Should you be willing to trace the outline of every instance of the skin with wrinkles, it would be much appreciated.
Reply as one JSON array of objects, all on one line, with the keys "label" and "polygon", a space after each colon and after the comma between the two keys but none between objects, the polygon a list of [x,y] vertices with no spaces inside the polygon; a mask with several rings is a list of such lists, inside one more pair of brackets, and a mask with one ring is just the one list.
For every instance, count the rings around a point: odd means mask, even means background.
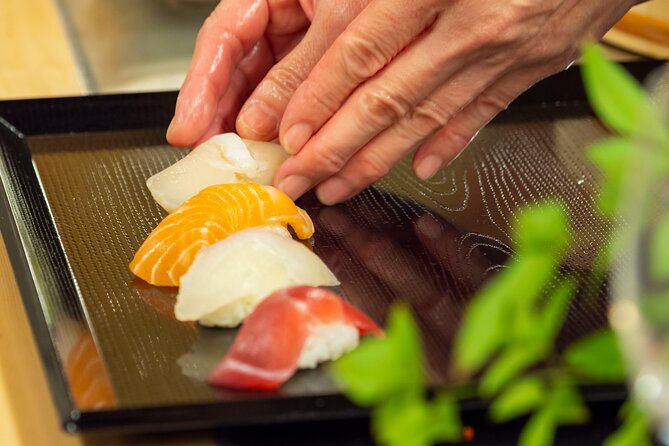
[{"label": "skin with wrinkles", "polygon": [[[313,20],[302,40],[268,74],[247,101],[237,121],[237,132],[255,139],[273,139],[278,135],[283,146],[293,155],[278,171],[273,183],[294,199],[315,186],[319,199],[328,205],[345,200],[386,174],[404,156],[415,149],[413,164],[416,175],[426,180],[457,156],[485,124],[531,85],[573,63],[583,40],[598,40],[637,0],[454,0],[373,0],[368,2],[323,0],[312,6]],[[219,105],[218,119],[207,119],[215,113],[194,111],[192,104],[210,111],[215,97],[230,95],[236,84],[221,73],[245,69],[249,77],[262,77],[235,52],[220,58],[218,76],[209,76],[208,87],[196,88],[186,81],[168,137],[175,144],[185,145],[198,140],[199,131],[183,130],[187,123],[202,118],[196,129],[209,125],[209,131],[220,130],[235,108]],[[215,44],[222,36],[201,33],[189,78],[197,75],[199,66],[216,60]],[[238,48],[252,48],[250,30],[228,29],[239,40]],[[242,11],[249,1],[233,0],[219,4],[217,11]],[[298,1],[266,1],[266,5],[292,5],[297,17]],[[261,18],[262,6],[255,14]],[[190,131],[190,138],[180,137]]]},{"label": "skin with wrinkles", "polygon": [[191,65],[178,98],[174,117],[166,135],[170,143],[179,146],[196,146],[217,134],[236,130],[241,136],[249,139],[270,141],[278,136],[279,122],[290,97],[322,55],[366,2],[359,0],[323,0],[319,2],[319,14],[315,10],[315,0],[224,0],[214,10],[199,32]]}]

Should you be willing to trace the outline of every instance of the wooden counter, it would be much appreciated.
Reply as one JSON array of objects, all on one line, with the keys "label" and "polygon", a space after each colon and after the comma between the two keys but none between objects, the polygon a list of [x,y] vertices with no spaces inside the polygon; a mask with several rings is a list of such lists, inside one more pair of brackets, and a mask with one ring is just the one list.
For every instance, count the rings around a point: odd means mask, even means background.
[{"label": "wooden counter", "polygon": [[[46,380],[19,294],[2,237],[0,237],[0,443],[4,446],[72,446],[89,444],[108,445],[215,445],[211,432],[143,436],[113,436],[89,438],[67,434],[61,430],[51,399]],[[85,93],[73,56],[52,0],[2,0],[0,11],[0,99],[35,97],[80,95]]]},{"label": "wooden counter", "polygon": [[[31,332],[8,260],[8,254],[0,236],[0,437],[3,446],[31,445],[134,444],[166,444],[215,445],[211,432],[191,433],[174,436],[126,437],[88,438],[64,434],[59,426]],[[75,61],[52,0],[2,0],[0,11],[0,99],[12,98],[81,95],[85,92]],[[669,17],[669,7],[652,2],[642,6],[643,12],[652,14],[655,6]]]}]

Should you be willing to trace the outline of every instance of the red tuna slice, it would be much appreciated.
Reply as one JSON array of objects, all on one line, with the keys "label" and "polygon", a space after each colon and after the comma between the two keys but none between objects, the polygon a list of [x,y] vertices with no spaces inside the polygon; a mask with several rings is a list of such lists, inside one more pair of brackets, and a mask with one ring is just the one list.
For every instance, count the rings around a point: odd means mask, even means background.
[{"label": "red tuna slice", "polygon": [[239,332],[230,350],[209,376],[209,382],[214,385],[235,388],[269,390],[276,389],[294,374],[306,340],[316,326],[340,322],[354,326],[360,334],[382,334],[382,331],[374,321],[338,296],[331,292],[321,288],[308,286],[296,286],[275,292],[260,303],[248,317]]}]

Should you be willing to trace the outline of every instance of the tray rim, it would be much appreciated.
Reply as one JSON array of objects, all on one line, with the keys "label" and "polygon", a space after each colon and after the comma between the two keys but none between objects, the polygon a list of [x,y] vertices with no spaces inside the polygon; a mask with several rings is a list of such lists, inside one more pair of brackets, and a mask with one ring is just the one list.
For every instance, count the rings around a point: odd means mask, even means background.
[{"label": "tray rim", "polygon": [[[43,134],[159,128],[167,128],[177,92],[164,92],[0,101],[0,220],[0,231],[5,241],[14,273],[49,385],[52,399],[64,429],[69,432],[110,428],[132,431],[147,431],[188,429],[198,427],[230,426],[348,418],[366,416],[369,411],[358,407],[339,394],[259,399],[169,406],[149,406],[80,412],[75,406],[54,345],[51,339],[48,322],[42,307],[38,280],[33,273],[36,266],[29,256],[28,247],[42,242],[51,249],[67,268],[70,281],[60,293],[67,293],[79,303],[78,293],[53,221],[34,166],[26,138]],[[537,84],[511,104],[510,108],[543,104],[558,106],[565,102],[583,102],[585,98],[576,66]],[[14,214],[10,198],[23,198],[32,194],[38,206],[34,213],[47,219],[47,233],[39,235],[43,240],[31,240],[21,233],[18,221],[36,216]],[[619,401],[626,393],[624,385],[584,387],[587,401]],[[121,123],[95,122],[95,109],[125,110],[135,106],[133,112],[122,115]],[[661,64],[655,61],[642,61],[623,64],[635,77],[642,78]],[[27,115],[47,112],[50,118],[42,121],[53,123],[43,128],[21,127]],[[483,401],[473,400],[463,403],[463,409],[480,410],[486,406]],[[147,107],[155,108],[160,104],[160,114],[145,114]],[[20,171],[21,179],[12,175],[12,170]],[[67,109],[73,116],[61,112]]]}]

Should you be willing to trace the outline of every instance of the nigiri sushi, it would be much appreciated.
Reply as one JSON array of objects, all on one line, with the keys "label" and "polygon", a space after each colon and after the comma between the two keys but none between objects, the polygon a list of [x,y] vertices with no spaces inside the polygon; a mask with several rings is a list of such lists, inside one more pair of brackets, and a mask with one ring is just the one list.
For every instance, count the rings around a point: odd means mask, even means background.
[{"label": "nigiri sushi", "polygon": [[263,227],[257,227],[238,232],[202,250],[196,257],[188,271],[182,276],[175,311],[176,318],[183,321],[198,320],[202,325],[232,327],[241,323],[257,304],[274,291],[296,284],[331,286],[338,285],[339,281],[319,257],[304,245],[288,236],[282,235]]},{"label": "nigiri sushi", "polygon": [[154,199],[168,212],[172,212],[187,200],[208,186],[219,184],[250,182],[266,185],[270,185],[278,167],[289,156],[280,145],[266,142],[245,140],[233,132],[215,136],[200,145],[179,161],[149,178],[146,183]]},{"label": "nigiri sushi", "polygon": [[271,390],[277,388],[290,378],[298,368],[314,368],[320,362],[335,359],[357,347],[360,335],[369,334],[381,335],[382,331],[374,321],[338,296],[324,289],[307,286],[297,286],[275,292],[260,303],[242,326],[230,350],[209,376],[209,384],[234,388]]},{"label": "nigiri sushi", "polygon": [[180,277],[187,271],[198,252],[204,247],[212,244],[239,230],[255,226],[272,225],[286,232],[289,224],[300,239],[308,239],[314,232],[313,224],[307,213],[295,205],[287,195],[275,188],[251,183],[223,184],[208,187],[186,202],[175,211],[167,216],[150,234],[135,255],[130,265],[130,270],[136,275],[152,285],[165,286],[178,286]]}]

